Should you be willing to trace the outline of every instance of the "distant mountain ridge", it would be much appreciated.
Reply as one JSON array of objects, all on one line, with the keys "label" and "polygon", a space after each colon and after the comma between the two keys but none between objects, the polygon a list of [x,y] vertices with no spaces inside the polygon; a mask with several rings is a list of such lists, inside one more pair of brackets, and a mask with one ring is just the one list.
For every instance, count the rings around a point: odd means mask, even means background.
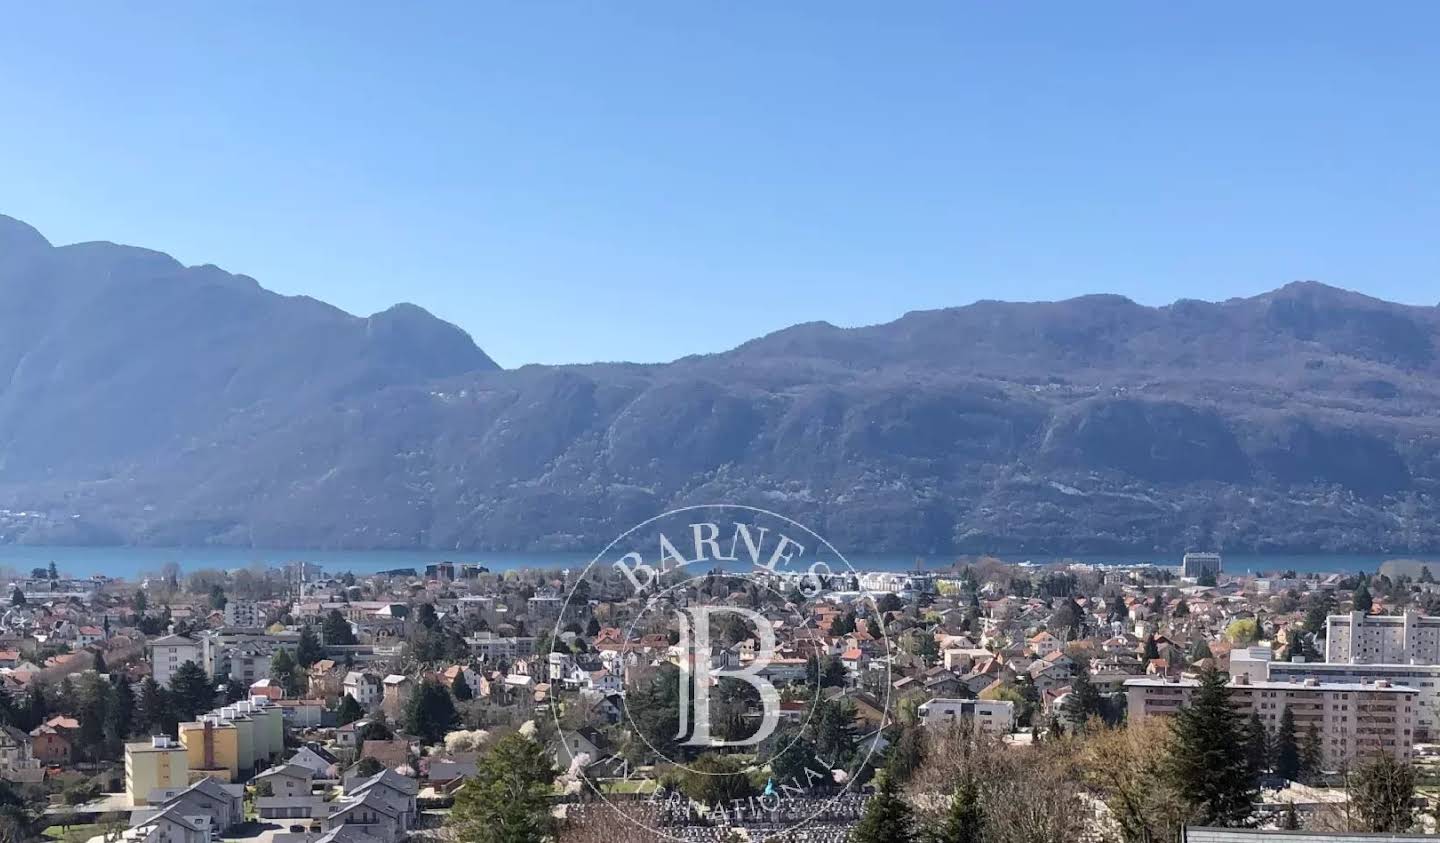
[{"label": "distant mountain ridge", "polygon": [[212,266],[184,267],[161,253],[103,242],[54,247],[29,225],[0,216],[0,508],[0,533],[8,541],[263,545],[276,547],[594,549],[639,520],[679,504],[725,501],[768,507],[805,522],[845,550],[929,553],[1171,551],[1200,547],[1261,551],[1440,551],[1440,359],[1440,310],[1394,304],[1311,282],[1218,303],[1185,300],[1154,309],[1111,294],[1040,303],[979,302],[856,329],[806,322],[728,350],[658,365],[600,364],[499,369],[463,331],[409,304],[361,319],[309,298],[280,296]]}]

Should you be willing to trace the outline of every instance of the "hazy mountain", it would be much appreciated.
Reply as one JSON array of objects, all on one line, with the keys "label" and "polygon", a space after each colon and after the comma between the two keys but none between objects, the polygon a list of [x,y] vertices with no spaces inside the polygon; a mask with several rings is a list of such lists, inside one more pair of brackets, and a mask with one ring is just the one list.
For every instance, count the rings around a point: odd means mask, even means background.
[{"label": "hazy mountain", "polygon": [[844,549],[922,552],[1231,549],[1440,550],[1440,360],[1440,314],[1306,282],[1248,299],[1147,308],[1113,295],[1035,304],[983,302],[850,330],[812,322],[759,338],[728,352],[650,366],[614,364],[500,370],[458,329],[408,304],[362,319],[310,299],[279,296],[213,267],[183,267],[163,254],[101,242],[54,248],[30,227],[0,217],[0,504],[31,513],[6,517],[7,538],[23,541],[211,542],[344,547],[595,548],[640,519],[677,504],[726,501],[765,506],[807,522]]}]

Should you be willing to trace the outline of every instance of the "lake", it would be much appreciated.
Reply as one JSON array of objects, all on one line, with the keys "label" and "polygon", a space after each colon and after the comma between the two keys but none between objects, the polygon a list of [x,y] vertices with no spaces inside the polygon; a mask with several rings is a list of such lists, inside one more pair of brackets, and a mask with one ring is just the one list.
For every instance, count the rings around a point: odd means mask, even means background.
[{"label": "lake", "polygon": [[[22,572],[54,562],[63,574],[75,576],[98,574],[135,580],[143,574],[157,572],[164,564],[174,562],[184,571],[243,568],[255,564],[273,566],[296,561],[312,563],[331,573],[348,571],[359,574],[399,568],[423,569],[426,564],[444,561],[484,565],[491,570],[583,568],[592,559],[592,554],[565,552],[485,552],[425,550],[295,550],[218,547],[162,548],[144,547],[84,547],[0,545],[0,567]],[[1368,554],[1325,555],[1271,554],[1226,554],[1224,564],[1226,572],[1272,573],[1289,569],[1302,573],[1374,571],[1386,560],[1396,558],[1417,559],[1435,563],[1440,574],[1440,556],[1376,553]],[[852,554],[848,560],[859,570],[909,570],[921,565],[927,569],[949,568],[954,556],[903,554]],[[1122,555],[1078,555],[1068,558],[1096,564],[1137,564],[1178,565],[1179,554]],[[1060,557],[1011,555],[1001,557],[1010,562],[1054,562]]]}]

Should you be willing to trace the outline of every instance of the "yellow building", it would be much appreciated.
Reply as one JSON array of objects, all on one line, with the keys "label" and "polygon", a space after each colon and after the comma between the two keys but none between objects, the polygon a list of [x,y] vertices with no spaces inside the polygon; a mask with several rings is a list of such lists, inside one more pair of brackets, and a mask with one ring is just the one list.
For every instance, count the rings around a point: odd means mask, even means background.
[{"label": "yellow building", "polygon": [[210,776],[225,782],[232,782],[240,779],[240,761],[238,728],[232,723],[228,723],[213,715],[206,715],[199,721],[179,724],[179,740],[186,747],[189,769],[196,779]]},{"label": "yellow building", "polygon": [[148,804],[147,798],[151,791],[160,788],[183,788],[189,784],[188,749],[167,736],[156,736],[147,742],[128,743],[125,747],[125,778],[126,792],[132,806],[142,806]]}]

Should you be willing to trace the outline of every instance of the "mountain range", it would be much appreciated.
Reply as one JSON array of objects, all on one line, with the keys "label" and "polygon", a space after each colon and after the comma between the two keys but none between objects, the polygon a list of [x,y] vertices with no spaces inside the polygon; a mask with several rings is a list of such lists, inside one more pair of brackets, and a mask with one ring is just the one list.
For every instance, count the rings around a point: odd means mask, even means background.
[{"label": "mountain range", "polygon": [[498,367],[464,331],[406,303],[362,319],[310,298],[282,296],[213,266],[186,267],[160,252],[104,242],[54,246],[27,224],[0,216],[0,538],[9,542],[293,547],[594,550],[636,522],[676,505],[723,502],[759,505],[808,524],[847,552],[1166,553],[1184,550],[1417,552],[1440,550],[1440,308],[1399,305],[1313,282],[1294,283],[1256,297],[1149,307],[1112,294],[1041,303],[977,302],[854,329],[806,322],[729,350],[665,363]]}]

